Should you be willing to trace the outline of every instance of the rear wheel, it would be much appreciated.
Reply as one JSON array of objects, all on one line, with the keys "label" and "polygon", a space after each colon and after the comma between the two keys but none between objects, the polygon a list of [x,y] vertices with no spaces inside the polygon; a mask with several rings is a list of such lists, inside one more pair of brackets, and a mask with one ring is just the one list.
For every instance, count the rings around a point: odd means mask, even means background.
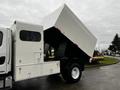
[{"label": "rear wheel", "polygon": [[61,69],[64,71],[61,71],[63,77],[66,82],[70,83],[74,83],[79,81],[81,77],[82,73],[80,66],[78,63],[72,63],[67,65],[65,65],[67,66]]}]

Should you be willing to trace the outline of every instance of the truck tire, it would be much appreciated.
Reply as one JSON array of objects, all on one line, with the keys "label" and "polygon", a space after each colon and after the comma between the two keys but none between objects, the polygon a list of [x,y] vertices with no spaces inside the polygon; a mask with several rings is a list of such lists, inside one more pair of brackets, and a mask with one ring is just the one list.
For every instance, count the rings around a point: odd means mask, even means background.
[{"label": "truck tire", "polygon": [[67,64],[64,68],[63,66],[61,73],[63,77],[64,80],[68,83],[75,83],[79,81],[81,77],[82,73],[80,65],[77,63],[69,63],[71,64]]}]

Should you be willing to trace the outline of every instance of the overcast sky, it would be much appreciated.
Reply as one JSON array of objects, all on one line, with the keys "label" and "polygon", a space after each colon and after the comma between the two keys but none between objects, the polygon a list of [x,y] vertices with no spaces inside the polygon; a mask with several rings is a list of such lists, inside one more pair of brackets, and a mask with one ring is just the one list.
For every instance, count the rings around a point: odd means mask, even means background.
[{"label": "overcast sky", "polygon": [[120,34],[120,0],[0,0],[0,26],[3,27],[10,27],[14,20],[18,20],[28,22],[39,24],[40,24],[41,18],[47,15],[52,12],[64,3],[68,3],[67,4],[74,12],[86,26],[96,37],[98,39],[97,46],[97,47],[106,48],[111,42],[116,33]]}]

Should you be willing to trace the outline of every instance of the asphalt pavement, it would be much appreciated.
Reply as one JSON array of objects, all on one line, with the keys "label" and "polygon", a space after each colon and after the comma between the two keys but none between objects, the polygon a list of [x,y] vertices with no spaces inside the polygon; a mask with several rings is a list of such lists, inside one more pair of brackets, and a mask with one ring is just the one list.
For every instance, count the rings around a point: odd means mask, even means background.
[{"label": "asphalt pavement", "polygon": [[[84,71],[81,79],[78,83],[73,84],[69,84],[65,83],[63,79],[59,76],[53,77],[48,76],[50,77],[35,78],[37,79],[28,80],[17,83],[14,86],[12,90],[120,90],[120,63],[116,64],[107,66],[98,67],[94,68],[89,68]],[[116,57],[119,59],[120,59],[120,57]]]}]

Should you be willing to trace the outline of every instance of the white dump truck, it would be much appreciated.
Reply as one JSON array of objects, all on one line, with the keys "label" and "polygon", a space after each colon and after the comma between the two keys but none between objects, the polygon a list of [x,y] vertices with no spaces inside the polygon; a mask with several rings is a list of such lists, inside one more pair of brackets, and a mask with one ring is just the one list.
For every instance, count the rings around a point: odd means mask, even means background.
[{"label": "white dump truck", "polygon": [[79,81],[83,70],[84,70],[84,64],[88,62],[91,57],[92,57],[94,49],[96,43],[96,39],[91,33],[82,23],[79,19],[72,11],[67,5],[63,5],[63,6],[56,10],[56,11],[45,17],[40,25],[36,25],[22,22],[18,21],[15,21],[11,28],[0,28],[0,87],[3,88],[8,87],[12,87],[12,83],[15,82],[43,76],[55,74],[61,74],[65,81],[70,83],[74,83]]}]

